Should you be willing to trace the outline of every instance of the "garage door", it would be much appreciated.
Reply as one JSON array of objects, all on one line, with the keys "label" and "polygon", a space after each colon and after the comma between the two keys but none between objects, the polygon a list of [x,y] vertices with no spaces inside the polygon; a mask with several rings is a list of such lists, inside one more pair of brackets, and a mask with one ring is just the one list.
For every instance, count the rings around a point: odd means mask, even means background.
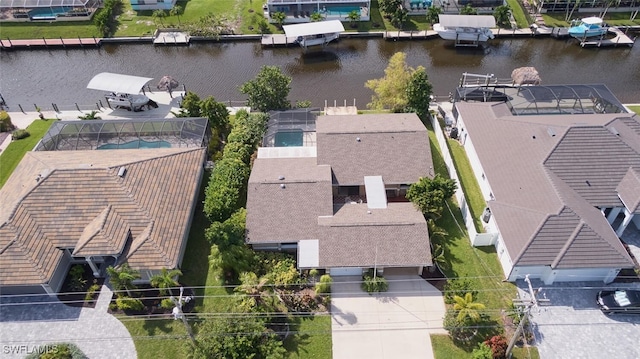
[{"label": "garage door", "polygon": [[333,276],[361,276],[363,272],[362,268],[360,267],[339,267],[335,268],[330,268],[330,275]]}]

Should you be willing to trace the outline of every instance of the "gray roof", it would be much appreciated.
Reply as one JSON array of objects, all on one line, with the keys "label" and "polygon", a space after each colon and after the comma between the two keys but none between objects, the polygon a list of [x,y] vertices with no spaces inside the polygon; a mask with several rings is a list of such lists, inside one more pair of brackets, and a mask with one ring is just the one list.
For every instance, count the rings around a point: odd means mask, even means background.
[{"label": "gray roof", "polygon": [[[620,121],[638,123],[638,117],[630,114],[549,115],[512,116],[504,103],[472,103],[458,102],[457,107],[471,139],[495,199],[488,202],[515,265],[550,265],[559,268],[600,267],[620,266],[633,267],[632,261],[612,229],[596,206],[620,204],[615,190],[630,166],[636,166],[636,161],[640,161],[640,153],[634,150],[632,143],[640,144],[640,137]],[[609,129],[610,124],[616,124],[616,132]]]},{"label": "gray roof", "polygon": [[335,181],[341,185],[360,185],[364,183],[364,176],[381,175],[386,184],[408,184],[417,182],[420,177],[431,175],[432,162],[427,131],[416,114],[378,114],[376,115],[353,115],[319,116],[316,123],[318,156],[318,164],[326,164],[331,166]]},{"label": "gray roof", "polygon": [[640,213],[640,172],[630,167],[622,180],[616,188],[618,195],[629,211],[636,214]]}]

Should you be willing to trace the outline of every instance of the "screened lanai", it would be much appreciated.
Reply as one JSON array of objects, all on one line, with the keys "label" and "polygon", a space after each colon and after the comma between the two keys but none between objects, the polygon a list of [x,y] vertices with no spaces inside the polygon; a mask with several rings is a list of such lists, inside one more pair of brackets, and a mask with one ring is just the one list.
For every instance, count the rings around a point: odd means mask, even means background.
[{"label": "screened lanai", "polygon": [[86,7],[88,3],[92,2],[92,0],[0,0],[0,8],[29,8],[52,7]]},{"label": "screened lanai", "polygon": [[269,119],[266,133],[263,139],[263,147],[269,147],[315,146],[315,127],[317,114],[320,109],[294,109],[285,111],[274,111],[269,113]]},{"label": "screened lanai", "polygon": [[110,120],[59,121],[54,123],[37,146],[35,151],[88,150],[123,149],[150,148],[194,148],[207,146],[211,136],[211,132],[207,118],[174,118],[172,119],[144,119]]}]

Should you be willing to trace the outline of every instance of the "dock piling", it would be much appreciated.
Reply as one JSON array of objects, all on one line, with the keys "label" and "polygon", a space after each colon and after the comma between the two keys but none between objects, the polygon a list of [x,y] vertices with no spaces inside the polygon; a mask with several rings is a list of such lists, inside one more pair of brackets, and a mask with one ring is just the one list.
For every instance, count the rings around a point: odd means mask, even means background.
[{"label": "dock piling", "polygon": [[65,47],[66,49],[66,46],[62,37],[60,35],[60,39],[64,49]]},{"label": "dock piling", "polygon": [[76,102],[75,105],[78,111],[82,113],[82,111],[80,109],[78,104]]},{"label": "dock piling", "polygon": [[22,104],[18,104],[19,107],[21,112],[24,114],[26,114],[26,113],[23,109],[21,105]]}]

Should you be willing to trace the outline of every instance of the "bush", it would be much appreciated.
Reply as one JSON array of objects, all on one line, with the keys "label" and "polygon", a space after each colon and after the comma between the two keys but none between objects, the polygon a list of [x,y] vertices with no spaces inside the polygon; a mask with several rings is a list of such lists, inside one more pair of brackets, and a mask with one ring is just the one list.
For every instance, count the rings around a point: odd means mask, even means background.
[{"label": "bush", "polygon": [[17,129],[19,130],[15,130],[12,134],[12,139],[15,140],[19,140],[30,136],[30,133],[25,129]]},{"label": "bush", "polygon": [[95,299],[96,292],[98,292],[100,288],[100,287],[94,280],[94,284],[90,286],[87,290],[85,297],[85,301],[91,301]]},{"label": "bush", "polygon": [[472,358],[475,359],[493,359],[492,351],[490,347],[484,342],[478,344],[478,348],[474,349],[472,353]]},{"label": "bush", "polygon": [[386,292],[388,289],[388,283],[384,277],[378,276],[373,277],[373,271],[369,271],[368,273],[363,276],[363,281],[361,286],[363,290],[369,293],[378,292]]},{"label": "bush", "polygon": [[446,313],[443,323],[444,329],[448,331],[451,337],[455,343],[468,343],[477,333],[477,329],[473,327],[470,323],[462,322],[457,319],[458,314],[457,310],[449,309]]},{"label": "bush", "polygon": [[472,297],[476,298],[478,293],[476,289],[474,291],[472,282],[466,279],[455,279],[451,280],[448,280],[444,288],[445,294],[445,303],[449,304],[453,304],[455,302],[453,298],[456,296],[464,297],[466,293],[471,293]]},{"label": "bush", "polygon": [[54,344],[48,344],[37,348],[30,351],[31,354],[27,355],[24,359],[87,359],[87,357],[76,345],[69,343],[56,343]]},{"label": "bush", "polygon": [[164,298],[166,299],[162,299],[160,306],[161,308],[168,309],[172,309],[176,306],[175,305],[174,301],[169,298]]},{"label": "bush", "polygon": [[12,124],[11,120],[10,115],[5,111],[0,111],[0,132],[6,132],[11,131],[16,127]]},{"label": "bush", "polygon": [[84,290],[85,286],[87,283],[86,279],[84,279],[84,267],[81,265],[75,265],[70,268],[69,274],[69,288],[73,291],[80,291]]},{"label": "bush", "polygon": [[325,293],[329,293],[331,290],[331,285],[333,281],[330,275],[326,274],[320,277],[320,280],[316,285],[315,289],[317,294]]},{"label": "bush", "polygon": [[508,345],[506,338],[502,335],[495,335],[482,343],[489,347],[492,354],[491,358],[496,359],[500,359],[505,358]]},{"label": "bush", "polygon": [[144,305],[140,299],[124,296],[116,298],[116,305],[118,309],[126,312],[129,311],[140,311],[144,309]]}]

